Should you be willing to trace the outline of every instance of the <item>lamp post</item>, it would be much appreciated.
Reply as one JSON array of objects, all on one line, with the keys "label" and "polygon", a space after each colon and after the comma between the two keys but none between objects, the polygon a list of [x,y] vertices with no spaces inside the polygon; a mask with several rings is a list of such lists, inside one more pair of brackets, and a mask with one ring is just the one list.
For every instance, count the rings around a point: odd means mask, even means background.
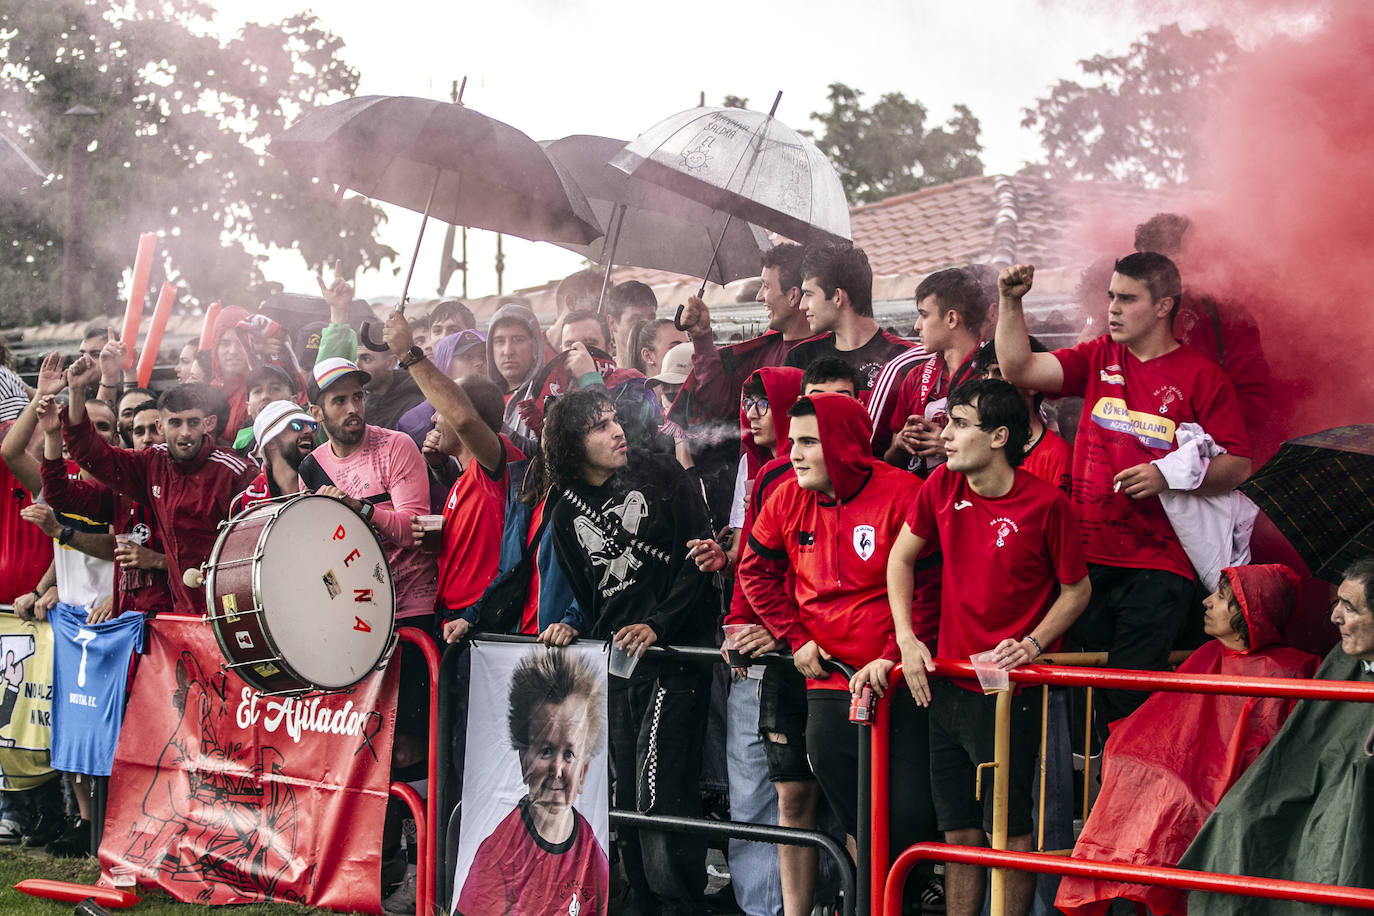
[{"label": "lamp post", "polygon": [[61,309],[61,321],[75,321],[82,317],[81,310],[82,282],[85,264],[84,251],[84,204],[88,167],[86,119],[98,116],[96,111],[84,105],[76,105],[64,112],[65,116],[75,119],[68,153],[67,178],[67,207],[63,246]]}]

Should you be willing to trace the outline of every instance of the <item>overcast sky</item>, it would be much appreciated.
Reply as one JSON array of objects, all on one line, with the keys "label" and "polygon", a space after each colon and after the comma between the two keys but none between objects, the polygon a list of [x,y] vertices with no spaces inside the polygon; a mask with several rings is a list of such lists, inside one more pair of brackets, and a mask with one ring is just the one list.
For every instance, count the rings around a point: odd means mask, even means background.
[{"label": "overcast sky", "polygon": [[[934,124],[948,119],[955,104],[967,104],[981,121],[986,172],[1011,172],[1040,157],[1036,135],[1020,127],[1021,110],[1060,78],[1080,78],[1077,60],[1099,53],[1123,53],[1133,39],[1173,18],[1102,0],[852,0],[847,4],[802,0],[766,4],[744,0],[704,0],[680,4],[631,0],[516,0],[444,3],[427,0],[318,0],[307,6],[346,43],[345,58],[361,72],[360,94],[411,95],[447,99],[452,80],[468,76],[464,103],[542,140],[583,132],[628,139],[677,110],[695,106],[703,90],[708,105],[718,105],[726,93],[747,97],[751,108],[766,109],[779,89],[784,93],[778,116],[793,127],[810,128],[809,113],[825,108],[826,86],[838,80],[864,92],[867,103],[893,90],[925,104]],[[507,239],[505,290],[537,285],[577,269],[578,257],[555,247]],[[403,254],[398,276],[386,270],[357,277],[358,292],[365,297],[398,296],[420,217],[389,205],[383,240]],[[218,26],[231,33],[246,21],[275,21],[306,5],[276,0],[236,0],[223,4]],[[493,235],[469,232],[470,295],[496,292]],[[430,225],[419,262],[412,298],[433,296],[444,225]],[[302,293],[315,286],[298,256],[286,252],[271,258],[271,277]],[[454,276],[448,294],[459,292],[460,277]],[[1184,17],[1185,28],[1203,24]]]}]

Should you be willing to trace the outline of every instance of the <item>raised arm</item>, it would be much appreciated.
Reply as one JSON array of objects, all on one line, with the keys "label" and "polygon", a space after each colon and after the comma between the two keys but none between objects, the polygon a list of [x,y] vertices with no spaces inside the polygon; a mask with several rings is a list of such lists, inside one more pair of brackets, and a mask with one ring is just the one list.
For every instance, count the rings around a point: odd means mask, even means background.
[{"label": "raised arm", "polygon": [[97,434],[85,412],[85,388],[97,375],[100,367],[83,356],[68,369],[68,381],[71,387],[69,407],[65,417],[63,437],[71,458],[96,479],[113,489],[145,504],[151,503],[148,493],[148,461],[152,454],[152,450],[138,451],[113,447]]},{"label": "raised arm", "polygon": [[1031,351],[1023,310],[1023,299],[1032,287],[1034,267],[1028,264],[1020,264],[1004,269],[998,277],[1000,298],[995,338],[995,346],[999,367],[1006,380],[1019,386],[1034,389],[1050,395],[1062,391],[1064,379],[1062,367],[1056,357],[1048,353],[1035,353]]},{"label": "raised arm", "polygon": [[53,352],[43,359],[38,376],[38,385],[31,401],[21,412],[0,443],[0,456],[21,485],[32,494],[37,494],[42,490],[41,470],[38,460],[28,451],[39,422],[39,407],[45,398],[50,399],[66,387],[66,381],[62,369],[62,358],[58,352]]},{"label": "raised arm", "polygon": [[[505,462],[505,449],[498,433],[490,428],[477,412],[462,388],[426,357],[408,365],[409,372],[426,398],[443,420],[453,427],[466,448],[471,451],[479,464],[492,475],[498,473]],[[410,327],[401,312],[395,311],[388,316],[384,331],[384,339],[394,356],[403,362],[414,342]]]}]

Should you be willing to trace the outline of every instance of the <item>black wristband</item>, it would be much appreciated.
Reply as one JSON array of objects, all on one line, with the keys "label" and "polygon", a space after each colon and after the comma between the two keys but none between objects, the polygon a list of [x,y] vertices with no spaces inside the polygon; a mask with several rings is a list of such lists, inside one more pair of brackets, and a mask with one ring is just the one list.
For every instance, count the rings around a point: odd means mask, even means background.
[{"label": "black wristband", "polygon": [[32,593],[37,600],[42,600],[43,594],[37,589],[33,589]]},{"label": "black wristband", "polygon": [[1043,649],[1037,640],[1033,636],[1028,634],[1023,639],[1023,641],[1030,641],[1035,646],[1036,652],[1034,657],[1038,657],[1044,654]]}]

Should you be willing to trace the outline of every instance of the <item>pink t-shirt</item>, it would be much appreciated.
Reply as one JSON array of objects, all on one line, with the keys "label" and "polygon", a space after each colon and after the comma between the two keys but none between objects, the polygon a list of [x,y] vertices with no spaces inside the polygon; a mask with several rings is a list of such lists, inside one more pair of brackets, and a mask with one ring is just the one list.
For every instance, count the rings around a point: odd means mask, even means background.
[{"label": "pink t-shirt", "polygon": [[395,593],[397,618],[429,615],[433,612],[437,587],[437,557],[423,552],[414,545],[411,524],[412,517],[429,513],[428,474],[420,452],[410,437],[401,432],[367,425],[363,444],[346,458],[338,458],[328,442],[311,452],[315,459],[340,490],[352,497],[372,501],[381,494],[390,498],[374,501],[373,524],[380,532],[391,569]]}]

